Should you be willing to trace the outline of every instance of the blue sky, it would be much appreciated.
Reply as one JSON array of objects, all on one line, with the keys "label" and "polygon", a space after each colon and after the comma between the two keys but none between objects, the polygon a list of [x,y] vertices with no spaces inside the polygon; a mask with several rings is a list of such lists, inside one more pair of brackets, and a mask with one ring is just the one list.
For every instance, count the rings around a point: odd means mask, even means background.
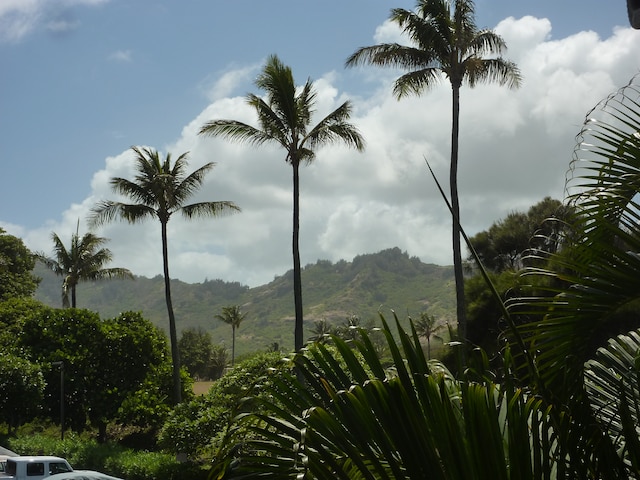
[{"label": "blue sky", "polygon": [[[242,215],[190,224],[172,220],[171,275],[195,283],[211,277],[258,286],[291,268],[291,172],[277,148],[258,151],[195,135],[202,123],[217,118],[253,119],[243,100],[267,55],[275,53],[292,68],[297,81],[316,80],[319,111],[329,111],[347,98],[354,103],[353,121],[369,143],[365,154],[334,148],[319,151],[316,163],[302,170],[301,244],[303,264],[320,258],[334,260],[397,246],[429,263],[450,264],[449,219],[423,164],[426,155],[444,180],[447,174],[450,92],[445,84],[423,95],[398,102],[390,96],[390,84],[398,72],[371,68],[343,69],[344,60],[358,47],[401,38],[385,21],[392,7],[413,8],[413,1],[388,2],[365,0],[310,2],[287,0],[239,2],[200,0],[171,1],[79,0],[0,0],[0,155],[2,166],[0,225],[35,250],[49,251],[52,230],[65,239],[97,200],[110,197],[108,178],[130,175],[130,145],[146,145],[176,155],[189,150],[193,169],[210,160],[218,163],[202,193],[202,200],[233,200],[243,208]],[[497,29],[510,46],[507,57],[519,63],[526,83],[516,92],[485,86],[462,92],[460,188],[463,222],[470,234],[485,228],[514,209],[524,209],[548,195],[562,199],[565,173],[584,114],[607,94],[627,83],[640,67],[640,33],[628,27],[624,1],[579,0],[477,0],[477,25]],[[109,239],[115,265],[128,267],[136,274],[151,276],[161,273],[158,225],[139,226],[113,224],[97,232]]]}]

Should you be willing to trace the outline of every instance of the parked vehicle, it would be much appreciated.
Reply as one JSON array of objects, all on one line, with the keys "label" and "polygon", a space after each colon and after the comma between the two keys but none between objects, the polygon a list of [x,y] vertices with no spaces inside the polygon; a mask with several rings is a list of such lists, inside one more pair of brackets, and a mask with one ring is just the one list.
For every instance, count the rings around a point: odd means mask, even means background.
[{"label": "parked vehicle", "polygon": [[47,480],[122,480],[122,479],[104,474],[100,472],[85,470],[74,470],[74,471],[56,474],[47,477]]},{"label": "parked vehicle", "polygon": [[52,456],[16,456],[6,458],[5,472],[1,480],[7,480],[10,478],[16,480],[42,480],[50,475],[73,471],[69,463],[63,458]]},{"label": "parked vehicle", "polygon": [[0,480],[42,480],[46,478],[48,480],[122,480],[99,472],[87,470],[74,470],[71,466],[64,458],[52,456],[15,456],[6,458],[5,472],[0,473]]}]

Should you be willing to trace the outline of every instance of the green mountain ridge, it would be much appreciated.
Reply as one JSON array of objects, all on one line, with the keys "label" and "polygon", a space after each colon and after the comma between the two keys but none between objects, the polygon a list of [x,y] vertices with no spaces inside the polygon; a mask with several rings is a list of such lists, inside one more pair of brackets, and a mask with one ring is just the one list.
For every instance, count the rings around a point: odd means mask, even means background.
[{"label": "green mountain ridge", "polygon": [[[343,323],[348,316],[356,315],[364,322],[371,321],[379,323],[379,311],[390,321],[394,312],[403,320],[409,315],[416,318],[420,312],[427,311],[443,322],[451,320],[455,312],[455,295],[453,267],[422,263],[417,257],[411,257],[396,247],[376,253],[356,256],[351,262],[320,260],[304,267],[302,272],[305,325],[305,336],[309,336],[315,320],[325,319],[334,326]],[[200,327],[211,333],[214,343],[231,344],[231,328],[213,317],[225,306],[237,304],[248,314],[236,333],[236,351],[238,355],[265,349],[276,342],[284,352],[293,348],[293,273],[291,269],[268,284],[253,288],[234,282],[212,280],[191,284],[172,278],[172,297],[179,335],[183,329]],[[162,275],[151,278],[136,276],[136,280],[115,280],[79,283],[77,307],[96,311],[104,318],[111,318],[124,311],[141,311],[145,317],[165,331],[168,325]],[[50,306],[61,307],[61,279],[39,264],[34,271],[42,280],[36,294],[37,299]]]}]

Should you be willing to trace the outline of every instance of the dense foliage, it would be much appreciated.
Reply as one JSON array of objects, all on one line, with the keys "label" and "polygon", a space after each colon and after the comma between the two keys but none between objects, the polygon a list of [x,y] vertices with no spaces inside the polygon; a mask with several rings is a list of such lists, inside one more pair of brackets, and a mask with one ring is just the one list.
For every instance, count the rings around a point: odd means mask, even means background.
[{"label": "dense foliage", "polygon": [[[166,399],[170,390],[170,362],[165,335],[138,313],[124,313],[112,319],[101,320],[97,314],[86,310],[49,308],[30,299],[0,303],[0,328],[7,354],[3,357],[6,361],[0,377],[2,382],[11,382],[17,367],[25,376],[23,388],[31,388],[33,392],[10,409],[13,425],[32,420],[34,407],[30,399],[41,399],[42,413],[58,421],[60,409],[60,368],[57,362],[62,362],[66,424],[74,430],[83,431],[88,423],[99,429],[99,438],[104,440],[108,423],[124,419],[140,426],[158,428],[169,411]],[[25,395],[17,395],[12,397],[15,403]],[[38,395],[38,390],[43,384],[45,389]],[[20,382],[15,382],[14,388],[19,388]],[[188,381],[184,388],[191,389]],[[41,376],[45,384],[38,383]]]},{"label": "dense foliage", "polygon": [[[217,447],[220,440],[225,434],[227,426],[239,411],[250,411],[256,404],[247,402],[239,406],[241,400],[250,395],[259,395],[255,391],[263,391],[266,384],[265,379],[275,374],[277,367],[282,367],[282,354],[275,352],[258,354],[241,362],[214,383],[208,393],[178,405],[171,413],[160,435],[160,443],[170,451],[186,453],[192,456],[206,454],[210,457]],[[278,375],[287,375],[286,369],[278,368]]]},{"label": "dense foliage", "polygon": [[35,257],[26,247],[21,239],[8,234],[0,227],[0,301],[6,300],[17,297],[29,297],[33,295],[37,288],[39,281],[32,273],[35,263]]}]

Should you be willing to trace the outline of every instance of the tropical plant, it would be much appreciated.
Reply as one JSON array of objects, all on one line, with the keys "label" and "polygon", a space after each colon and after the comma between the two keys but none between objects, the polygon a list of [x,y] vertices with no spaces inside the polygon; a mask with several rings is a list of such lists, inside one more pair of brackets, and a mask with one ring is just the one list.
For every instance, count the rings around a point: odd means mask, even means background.
[{"label": "tropical plant", "polygon": [[[63,277],[62,288],[62,308],[76,308],[76,287],[80,281],[93,281],[105,279],[124,278],[134,279],[133,274],[126,268],[104,268],[112,259],[111,250],[101,247],[109,240],[89,232],[80,237],[78,232],[79,226],[78,221],[76,233],[72,235],[70,249],[66,248],[63,242],[55,232],[50,235],[54,244],[54,254],[51,258],[42,253],[37,253],[36,258],[57,275]],[[71,301],[68,300],[71,293]]]},{"label": "tropical plant", "polygon": [[221,136],[240,142],[258,146],[267,143],[274,143],[281,146],[286,152],[285,161],[293,167],[293,235],[292,239],[295,319],[294,340],[296,352],[303,347],[303,313],[301,271],[299,244],[299,199],[300,195],[299,168],[302,163],[311,163],[315,157],[315,150],[324,145],[341,142],[360,151],[364,148],[364,141],[354,126],[348,122],[351,112],[351,104],[348,100],[313,126],[311,124],[316,95],[312,82],[308,80],[301,89],[296,87],[291,68],[283,64],[277,56],[273,55],[268,58],[263,70],[256,80],[255,85],[266,92],[266,99],[253,94],[247,95],[246,102],[257,111],[259,127],[255,127],[236,120],[214,120],[207,123],[200,129],[200,134],[211,136]]},{"label": "tropical plant", "polygon": [[324,318],[319,320],[315,320],[311,332],[311,336],[309,337],[309,341],[314,342],[325,343],[328,339],[330,334],[335,330],[333,326]]},{"label": "tropical plant", "polygon": [[231,363],[233,367],[235,358],[235,341],[236,329],[238,329],[241,323],[246,317],[247,313],[242,313],[240,306],[236,305],[232,305],[223,307],[221,313],[215,315],[215,318],[229,325],[231,325],[232,329],[232,354]]},{"label": "tropical plant", "polygon": [[418,319],[415,323],[415,327],[418,337],[424,338],[427,342],[427,357],[431,359],[431,353],[430,342],[432,337],[442,339],[437,334],[437,332],[444,328],[444,325],[437,323],[437,319],[434,315],[430,315],[426,312],[421,312]]},{"label": "tropical plant", "polygon": [[521,478],[546,478],[541,473],[557,468],[562,452],[544,403],[508,381],[502,386],[488,381],[481,383],[455,379],[440,362],[426,360],[417,332],[405,333],[396,318],[401,350],[383,318],[383,328],[393,359],[393,369],[385,368],[376,354],[367,332],[363,330],[355,352],[339,336],[332,337],[336,349],[315,343],[308,351],[299,353],[292,359],[299,376],[271,377],[270,394],[255,399],[263,410],[239,416],[228,432],[217,464],[214,469],[214,478],[273,478],[356,479],[360,478],[393,479],[436,478],[444,479]]},{"label": "tropical plant", "polygon": [[237,212],[241,209],[230,201],[213,201],[184,204],[202,186],[206,174],[216,165],[211,161],[187,175],[187,153],[183,153],[173,163],[169,152],[163,161],[156,150],[144,147],[131,147],[134,153],[137,173],[133,180],[117,177],[112,178],[110,182],[114,192],[130,199],[133,203],[108,200],[99,202],[92,210],[90,221],[92,225],[98,225],[118,219],[125,220],[131,223],[137,223],[148,218],[157,218],[161,226],[163,269],[165,288],[165,297],[169,320],[169,329],[173,368],[173,400],[177,405],[182,399],[180,364],[175,318],[172,303],[169,270],[167,225],[172,215],[178,212],[186,219],[209,216],[214,217],[227,213]]},{"label": "tropical plant", "polygon": [[464,82],[471,87],[483,82],[494,82],[516,88],[521,81],[520,72],[514,63],[507,61],[500,56],[506,48],[506,42],[492,30],[478,30],[474,20],[475,9],[473,0],[418,0],[415,12],[400,8],[391,9],[390,21],[398,25],[411,42],[409,46],[396,43],[377,45],[359,48],[346,61],[347,66],[366,64],[381,66],[398,67],[409,71],[395,80],[394,93],[398,99],[410,94],[418,94],[438,83],[443,75],[449,80],[452,88],[452,116],[450,177],[450,191],[453,220],[452,234],[457,306],[458,330],[460,338],[466,339],[466,324],[463,269],[460,236],[460,213],[457,182],[460,103],[460,89]]}]

